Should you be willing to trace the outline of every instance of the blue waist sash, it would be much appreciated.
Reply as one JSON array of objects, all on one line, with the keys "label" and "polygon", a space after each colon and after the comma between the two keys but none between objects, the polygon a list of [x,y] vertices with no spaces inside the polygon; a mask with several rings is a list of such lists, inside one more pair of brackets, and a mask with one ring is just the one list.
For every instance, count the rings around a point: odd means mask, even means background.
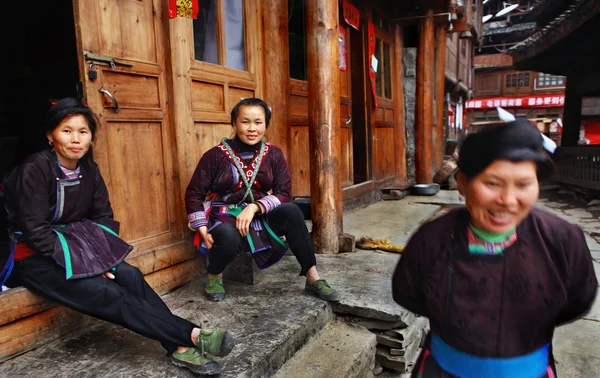
[{"label": "blue waist sash", "polygon": [[500,358],[484,357],[472,355],[462,352],[444,342],[439,336],[432,334],[431,343],[431,351],[434,358],[441,367],[450,374],[462,378],[542,378],[547,372],[549,357],[549,344],[546,344],[537,350],[525,355],[511,358]]}]

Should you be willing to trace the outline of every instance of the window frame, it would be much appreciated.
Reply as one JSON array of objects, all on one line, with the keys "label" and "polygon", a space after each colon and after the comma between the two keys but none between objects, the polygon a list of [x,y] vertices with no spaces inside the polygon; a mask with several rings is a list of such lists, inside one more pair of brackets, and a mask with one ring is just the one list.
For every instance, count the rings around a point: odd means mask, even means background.
[{"label": "window frame", "polygon": [[[549,73],[538,72],[536,80],[536,89],[560,89],[566,87],[565,82],[565,76],[548,74]],[[551,84],[554,80],[555,84]]]},{"label": "window frame", "polygon": [[[374,25],[376,42],[378,40],[379,56],[374,54],[378,61],[378,72],[380,73],[381,81],[381,95],[377,94],[378,99],[388,101],[394,101],[394,92],[393,88],[394,84],[394,69],[393,71],[394,49],[393,36],[392,32],[387,32],[377,25]],[[389,86],[390,98],[385,96],[386,92],[385,67],[386,69],[384,51],[384,44],[389,45],[389,63],[390,67]],[[376,9],[372,8],[371,12],[377,11]],[[371,63],[369,62],[369,68]]]},{"label": "window frame", "polygon": [[246,67],[244,71],[228,67],[224,63],[226,62],[225,39],[224,0],[214,0],[217,7],[216,19],[218,64],[211,63],[195,59],[193,20],[189,20],[189,30],[188,35],[191,42],[190,54],[191,68],[200,71],[207,72],[254,81],[255,79],[257,60],[256,54],[250,52],[258,51],[258,41],[260,22],[258,22],[250,0],[242,0],[243,8],[243,18],[245,59]]}]

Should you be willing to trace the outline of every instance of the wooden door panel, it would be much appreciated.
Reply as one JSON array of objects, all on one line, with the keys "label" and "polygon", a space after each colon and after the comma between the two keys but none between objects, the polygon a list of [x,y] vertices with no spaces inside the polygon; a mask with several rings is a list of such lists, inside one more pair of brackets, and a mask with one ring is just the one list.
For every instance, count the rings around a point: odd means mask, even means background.
[{"label": "wooden door panel", "polygon": [[162,12],[162,4],[155,4],[159,6],[156,10],[152,1],[126,0],[96,0],[98,7],[98,30],[101,43],[100,47],[104,54],[115,56],[125,59],[157,63],[160,55],[157,43],[157,32],[154,20],[154,12]]},{"label": "wooden door panel", "polygon": [[161,133],[161,124],[157,122],[121,122],[115,123],[109,122],[106,129],[109,170],[113,187],[110,193],[111,202],[115,212],[115,217],[123,223],[121,233],[124,238],[132,242],[144,238],[155,236],[169,231],[167,196],[165,174],[164,154]]},{"label": "wooden door panel", "polygon": [[[160,96],[160,81],[158,76],[142,75],[120,72],[116,72],[109,70],[102,70],[103,82],[104,88],[111,92],[117,98],[120,109],[161,109]],[[107,96],[103,96],[104,109],[112,108],[112,102]]]},{"label": "wooden door panel", "polygon": [[352,128],[345,125],[341,126],[341,148],[342,154],[341,158],[342,180],[342,186],[345,187],[350,186],[354,184],[353,169],[353,147],[352,132]]},{"label": "wooden door panel", "polygon": [[293,164],[290,169],[292,180],[292,196],[310,196],[310,172],[309,133],[309,128],[307,124],[303,126],[292,126],[291,135],[291,147],[290,151]]},{"label": "wooden door panel", "polygon": [[374,171],[375,179],[379,180],[395,176],[396,172],[395,166],[394,129],[393,127],[374,127]]},{"label": "wooden door panel", "polygon": [[215,112],[221,113],[225,112],[224,86],[221,84],[210,83],[193,80],[192,83],[192,109],[195,110]]},{"label": "wooden door panel", "polygon": [[[87,63],[83,58],[85,51],[109,56],[133,66],[116,65],[115,68],[98,65],[98,78],[92,82],[87,75],[83,75],[86,100],[90,107],[98,113],[102,122],[94,149],[95,158],[107,183],[116,219],[120,221],[122,236],[139,250],[145,250],[176,241],[183,237],[182,206],[177,172],[175,135],[166,113],[168,97],[166,59],[163,46],[165,40],[163,18],[166,13],[163,0],[105,0],[91,1],[81,0],[75,2],[75,14],[78,48],[81,58],[80,65],[82,72],[87,73]],[[115,97],[119,106],[119,112],[115,113],[112,100],[97,90],[101,85]]]}]

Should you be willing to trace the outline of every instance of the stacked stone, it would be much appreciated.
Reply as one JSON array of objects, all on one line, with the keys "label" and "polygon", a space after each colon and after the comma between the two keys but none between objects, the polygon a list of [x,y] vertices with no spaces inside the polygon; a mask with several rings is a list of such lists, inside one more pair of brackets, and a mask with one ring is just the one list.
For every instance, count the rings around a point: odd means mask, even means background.
[{"label": "stacked stone", "polygon": [[376,362],[382,367],[396,371],[403,374],[411,371],[417,359],[426,336],[428,329],[428,320],[422,317],[418,317],[406,327],[402,328],[395,328],[383,331],[376,332],[377,341]]}]

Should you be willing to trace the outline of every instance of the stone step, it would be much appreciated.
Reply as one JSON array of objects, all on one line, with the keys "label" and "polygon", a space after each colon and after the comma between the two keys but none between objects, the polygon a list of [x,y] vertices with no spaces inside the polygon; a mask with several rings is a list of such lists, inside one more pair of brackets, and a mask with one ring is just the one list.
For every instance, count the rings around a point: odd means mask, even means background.
[{"label": "stone step", "polygon": [[301,349],[275,374],[274,378],[291,378],[295,377],[314,378],[333,377],[337,378],[372,377],[372,370],[374,366],[376,339],[374,334],[362,327],[355,327],[342,322],[332,322],[311,340]]},{"label": "stone step", "polygon": [[[298,267],[291,265],[293,269],[284,275],[269,275],[259,285],[249,285],[237,282],[225,281],[227,295],[225,301],[216,303],[207,301],[203,295],[205,279],[196,280],[163,297],[174,313],[195,323],[207,327],[220,327],[228,329],[236,336],[237,343],[231,354],[217,360],[225,367],[220,377],[270,377],[313,336],[331,322],[333,315],[329,304],[303,291],[304,281],[297,276]],[[53,377],[78,377],[82,376],[105,377],[194,377],[190,371],[172,365],[159,343],[133,333],[121,327],[98,321],[95,325],[8,360],[0,364],[0,377],[36,376]]]}]

